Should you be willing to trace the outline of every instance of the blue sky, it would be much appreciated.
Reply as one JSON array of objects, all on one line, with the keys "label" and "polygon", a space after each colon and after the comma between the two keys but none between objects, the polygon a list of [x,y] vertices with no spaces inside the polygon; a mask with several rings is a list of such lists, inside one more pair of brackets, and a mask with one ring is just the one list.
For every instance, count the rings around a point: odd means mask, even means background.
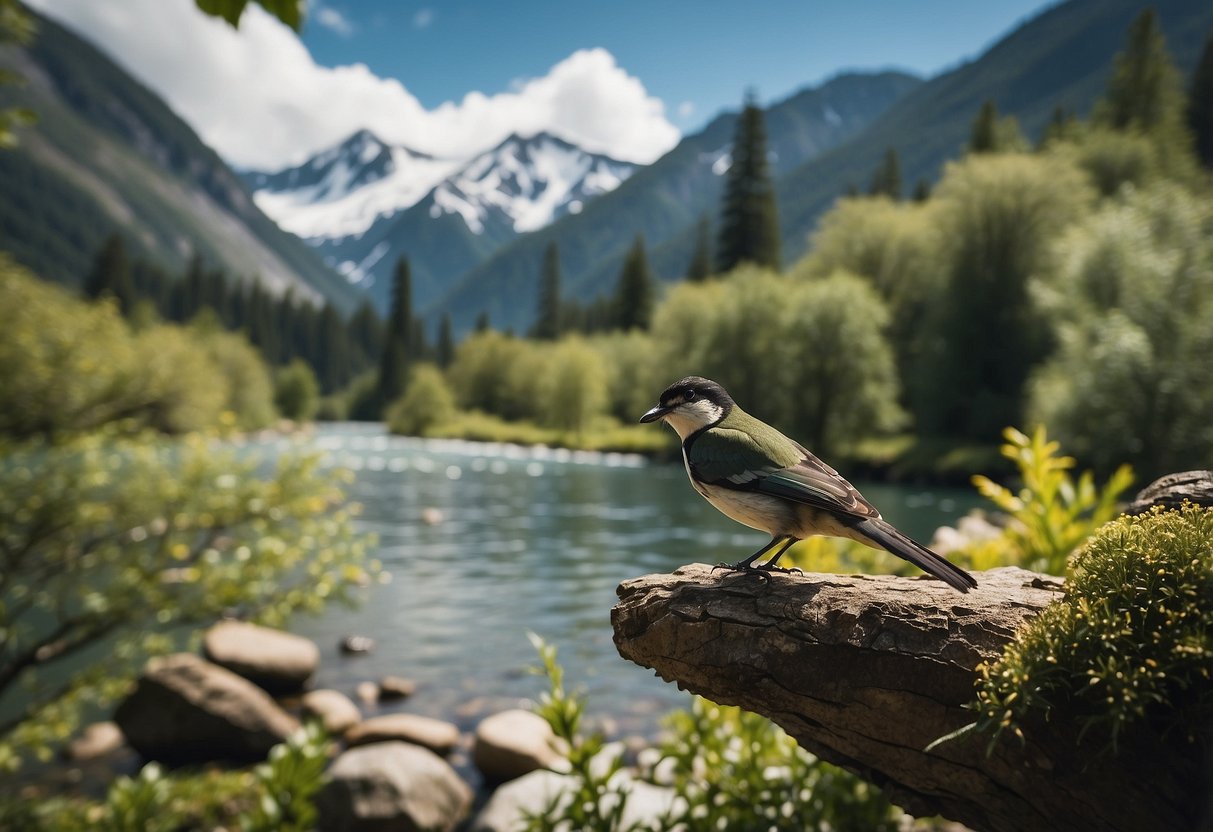
[{"label": "blue sky", "polygon": [[365,128],[387,141],[452,160],[467,160],[513,134],[531,135],[545,130],[590,150],[632,162],[650,163],[723,110],[736,108],[750,87],[766,102],[776,101],[845,70],[899,68],[929,76],[974,56],[1048,4],[1039,0],[906,0],[817,0],[744,3],[709,0],[621,0],[609,4],[550,0],[308,0],[309,18],[301,37],[252,4],[237,29],[199,12],[193,0],[27,0],[31,5],[79,32],[160,95],[218,152],[237,167],[273,170],[300,163]]},{"label": "blue sky", "polygon": [[302,37],[317,62],[331,66],[363,61],[379,76],[398,78],[428,108],[460,99],[472,89],[488,94],[507,90],[516,79],[537,77],[577,49],[603,47],[653,95],[665,102],[667,115],[682,132],[698,128],[722,109],[737,107],[747,86],[755,87],[764,101],[774,101],[846,69],[896,67],[928,76],[977,54],[1025,18],[1052,4],[1036,0],[922,0],[918,2],[879,0],[785,0],[750,4],[712,0],[625,0],[609,3],[479,0],[475,2],[398,2],[391,0],[328,0],[314,10]]}]

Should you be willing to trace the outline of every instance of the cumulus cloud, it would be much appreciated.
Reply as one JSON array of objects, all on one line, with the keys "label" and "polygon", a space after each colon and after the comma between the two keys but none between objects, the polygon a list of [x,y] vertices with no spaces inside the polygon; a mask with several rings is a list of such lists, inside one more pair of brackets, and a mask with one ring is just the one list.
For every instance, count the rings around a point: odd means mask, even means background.
[{"label": "cumulus cloud", "polygon": [[513,132],[527,135],[546,130],[590,150],[641,163],[651,162],[678,142],[679,132],[667,119],[662,102],[652,96],[603,49],[580,50],[554,66],[542,77],[521,81],[506,92],[490,96],[471,91],[463,99],[428,110],[398,80],[378,77],[362,63],[330,68],[317,65],[296,35],[255,5],[247,10],[238,31],[219,20],[202,16],[190,0],[124,0],[120,4],[93,0],[30,0],[31,5],[87,36],[161,96],[231,163],[243,167],[273,169],[297,163],[365,126],[383,139],[436,155],[464,158],[498,143]]}]

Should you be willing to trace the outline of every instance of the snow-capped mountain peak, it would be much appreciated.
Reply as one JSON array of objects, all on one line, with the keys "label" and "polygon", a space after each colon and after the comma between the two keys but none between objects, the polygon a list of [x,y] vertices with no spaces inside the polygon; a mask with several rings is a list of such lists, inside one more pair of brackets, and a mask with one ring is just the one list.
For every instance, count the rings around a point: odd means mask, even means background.
[{"label": "snow-capped mountain peak", "polygon": [[245,177],[253,189],[256,204],[283,228],[307,240],[318,242],[362,235],[381,217],[389,216],[417,204],[435,185],[463,164],[461,159],[442,159],[399,145],[389,145],[364,128],[337,145],[314,156],[301,165],[272,173],[249,173]]},{"label": "snow-capped mountain peak", "polygon": [[430,215],[435,218],[444,214],[459,214],[474,233],[482,233],[487,218],[495,214],[519,233],[536,230],[565,214],[579,212],[587,199],[614,189],[632,174],[636,166],[603,155],[589,153],[568,142],[546,133],[540,133],[530,138],[512,135],[497,146],[477,157],[434,189]]}]

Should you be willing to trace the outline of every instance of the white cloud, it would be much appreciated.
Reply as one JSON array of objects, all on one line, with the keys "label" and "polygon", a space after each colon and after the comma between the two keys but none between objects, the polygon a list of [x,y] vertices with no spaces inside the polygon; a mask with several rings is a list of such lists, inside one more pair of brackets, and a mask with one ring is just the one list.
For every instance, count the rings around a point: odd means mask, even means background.
[{"label": "white cloud", "polygon": [[413,26],[417,29],[426,29],[434,22],[434,11],[429,8],[421,8],[415,14],[413,18]]},{"label": "white cloud", "polygon": [[354,31],[354,27],[351,21],[340,11],[330,6],[318,5],[312,9],[310,19],[343,37],[350,37]]},{"label": "white cloud", "polygon": [[238,31],[197,11],[192,0],[127,0],[101,3],[96,0],[30,0],[31,5],[82,32],[168,101],[221,155],[238,166],[273,169],[298,162],[365,126],[386,140],[441,156],[466,157],[495,144],[513,132],[529,135],[544,129],[592,150],[630,161],[651,162],[678,142],[679,131],[667,120],[662,102],[648,95],[641,82],[619,67],[610,53],[602,49],[579,50],[550,69],[548,73],[493,96],[471,91],[463,99],[428,110],[397,80],[375,76],[363,63],[330,68],[317,65],[294,33],[256,6],[249,6]]},{"label": "white cloud", "polygon": [[678,105],[677,112],[678,117],[682,119],[686,119],[692,116],[695,111],[695,104],[691,101],[687,100],[682,102]]}]

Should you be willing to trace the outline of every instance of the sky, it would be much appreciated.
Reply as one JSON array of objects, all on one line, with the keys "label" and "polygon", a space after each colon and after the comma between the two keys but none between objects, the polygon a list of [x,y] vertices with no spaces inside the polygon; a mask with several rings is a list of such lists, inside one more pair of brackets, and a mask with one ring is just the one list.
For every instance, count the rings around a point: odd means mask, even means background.
[{"label": "sky", "polygon": [[618,0],[614,2],[466,0],[308,0],[308,20],[299,36],[250,3],[238,30],[198,12],[191,0],[28,0],[29,4],[86,36],[162,97],[223,157],[237,167],[273,170],[298,163],[365,127],[385,140],[443,157],[467,158],[516,132],[526,136],[546,129],[589,150],[640,163],[650,163],[722,111],[737,108],[749,88],[768,104],[847,70],[902,69],[927,78],[974,57],[1015,26],[1053,3],[1042,0],[773,0],[750,4],[712,0]]}]

